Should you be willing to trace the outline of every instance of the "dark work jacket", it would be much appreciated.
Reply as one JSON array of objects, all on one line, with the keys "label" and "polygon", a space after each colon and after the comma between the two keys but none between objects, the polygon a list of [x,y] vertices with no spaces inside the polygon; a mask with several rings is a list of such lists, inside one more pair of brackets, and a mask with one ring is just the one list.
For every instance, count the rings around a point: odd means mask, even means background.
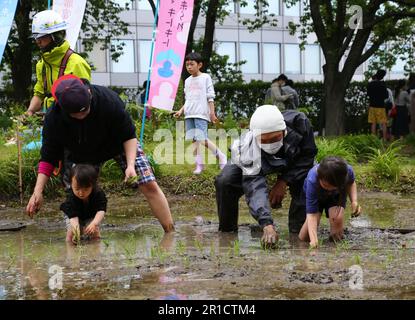
[{"label": "dark work jacket", "polygon": [[61,108],[58,103],[49,109],[46,115],[43,130],[43,142],[41,150],[41,160],[56,166],[58,165],[59,160],[63,159],[63,150],[66,149],[69,153],[69,160],[75,163],[82,163],[99,164],[110,159],[123,152],[123,143],[128,140],[136,138],[135,127],[129,115],[126,111],[122,101],[115,92],[107,88],[95,85],[91,85],[92,98],[90,112],[86,118],[82,120],[77,120],[72,118],[66,113]]},{"label": "dark work jacket", "polygon": [[244,175],[242,178],[242,185],[247,202],[250,204],[250,212],[262,227],[273,223],[268,198],[268,191],[266,175],[273,173],[277,173],[279,178],[287,182],[289,186],[296,186],[291,190],[297,190],[301,192],[303,183],[309,171],[314,165],[314,160],[317,153],[317,148],[315,143],[313,129],[309,120],[303,113],[293,110],[287,110],[282,113],[287,126],[287,134],[283,140],[283,146],[277,154],[271,155],[261,150],[261,170],[259,174],[252,176]]}]

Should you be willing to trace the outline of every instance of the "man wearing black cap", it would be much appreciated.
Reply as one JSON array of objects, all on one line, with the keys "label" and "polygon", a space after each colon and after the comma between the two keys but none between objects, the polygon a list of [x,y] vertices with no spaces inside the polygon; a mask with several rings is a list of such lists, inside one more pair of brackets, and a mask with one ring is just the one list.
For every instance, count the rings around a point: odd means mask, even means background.
[{"label": "man wearing black cap", "polygon": [[383,133],[383,138],[386,142],[387,138],[387,122],[386,101],[389,96],[386,86],[383,79],[386,74],[386,70],[378,70],[376,74],[372,77],[372,81],[368,85],[367,90],[367,94],[369,98],[369,102],[368,121],[371,125],[371,130],[372,134],[376,135],[376,127],[378,123],[381,124]]},{"label": "man wearing black cap", "polygon": [[[166,232],[174,230],[173,221],[167,200],[158,185],[148,160],[137,141],[133,122],[124,108],[124,104],[115,92],[102,86],[91,85],[86,81],[72,75],[67,75],[57,79],[52,88],[52,94],[57,104],[46,113],[43,131],[43,141],[36,185],[32,196],[27,206],[26,211],[31,218],[42,206],[44,188],[53,170],[64,155],[64,148],[66,153],[64,176],[68,175],[68,168],[74,164],[85,163],[95,165],[98,169],[106,160],[115,159],[125,172],[125,180],[137,177],[138,187],[147,199],[153,212]],[[67,177],[63,180],[68,182]]]}]

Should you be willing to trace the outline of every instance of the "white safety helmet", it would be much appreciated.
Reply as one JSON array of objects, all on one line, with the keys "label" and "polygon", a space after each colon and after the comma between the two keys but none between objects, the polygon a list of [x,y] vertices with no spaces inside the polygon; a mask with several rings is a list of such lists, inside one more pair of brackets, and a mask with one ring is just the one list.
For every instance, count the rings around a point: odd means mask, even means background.
[{"label": "white safety helmet", "polygon": [[60,14],[55,11],[51,10],[46,10],[38,13],[33,17],[32,28],[32,34],[34,39],[37,39],[46,35],[54,33],[58,31],[66,30],[68,26],[67,22],[62,18]]}]

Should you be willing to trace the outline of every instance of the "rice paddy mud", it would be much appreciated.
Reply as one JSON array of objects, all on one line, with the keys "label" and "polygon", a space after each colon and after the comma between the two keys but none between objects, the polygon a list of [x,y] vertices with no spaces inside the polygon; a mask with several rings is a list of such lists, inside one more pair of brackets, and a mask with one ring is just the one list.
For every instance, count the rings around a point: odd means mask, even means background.
[{"label": "rice paddy mud", "polygon": [[327,219],[323,218],[320,230],[321,245],[318,250],[308,250],[308,244],[299,242],[287,233],[287,206],[272,212],[280,232],[279,249],[270,251],[260,250],[260,233],[241,199],[240,229],[238,234],[222,234],[217,231],[216,205],[213,199],[198,197],[168,197],[176,223],[176,233],[166,235],[150,213],[148,206],[142,198],[110,196],[108,213],[102,227],[102,240],[95,242],[85,241],[78,247],[66,244],[63,217],[58,210],[59,202],[47,205],[34,220],[27,219],[22,209],[0,205],[0,221],[2,225],[24,223],[27,227],[18,231],[0,231],[0,299],[231,299],[415,299],[415,227],[414,198],[381,193],[363,193],[359,199],[364,210],[362,217],[351,219],[347,214],[345,240],[336,244],[328,241]]}]

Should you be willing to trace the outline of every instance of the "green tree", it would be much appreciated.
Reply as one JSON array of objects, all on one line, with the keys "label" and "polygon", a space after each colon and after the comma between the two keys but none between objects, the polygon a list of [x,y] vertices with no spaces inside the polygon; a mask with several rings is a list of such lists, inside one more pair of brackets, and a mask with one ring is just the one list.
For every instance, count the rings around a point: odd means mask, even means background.
[{"label": "green tree", "polygon": [[[30,39],[32,18],[33,13],[47,9],[47,1],[41,0],[27,0],[18,2],[14,22],[5,50],[2,66],[6,73],[6,80],[9,80],[11,94],[10,98],[15,101],[21,103],[27,103],[32,93],[32,85],[34,78],[34,69],[38,56],[39,51],[33,40]],[[122,44],[116,47],[110,46],[110,40],[120,35],[128,33],[127,24],[121,20],[118,14],[124,9],[117,4],[110,0],[88,0],[82,25],[82,30],[86,36],[84,37],[83,41],[86,51],[90,51],[94,43],[98,41],[102,41],[102,49],[110,48],[112,56],[115,60],[122,52]]]},{"label": "green tree", "polygon": [[[326,135],[338,135],[344,133],[344,119],[345,93],[356,70],[360,65],[376,54],[380,55],[382,47],[387,43],[394,43],[394,52],[404,51],[408,47],[399,46],[403,43],[407,43],[414,31],[415,25],[415,0],[286,0],[292,4],[303,1],[304,12],[300,19],[300,24],[290,24],[291,32],[300,31],[300,38],[304,46],[308,34],[314,32],[322,49],[326,62],[323,67],[324,79],[324,105],[322,109],[325,122]],[[383,59],[385,65],[390,67],[396,60],[396,56],[391,60]]]}]

